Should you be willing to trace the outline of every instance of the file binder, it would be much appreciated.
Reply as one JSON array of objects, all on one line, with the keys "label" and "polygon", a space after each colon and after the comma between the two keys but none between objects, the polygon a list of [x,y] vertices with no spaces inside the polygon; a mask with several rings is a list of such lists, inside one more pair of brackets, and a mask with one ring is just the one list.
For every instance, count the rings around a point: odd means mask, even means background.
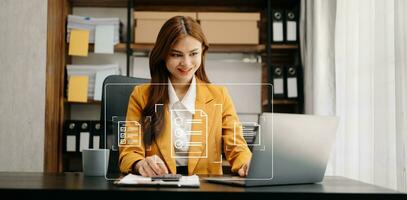
[{"label": "file binder", "polygon": [[63,141],[63,148],[64,152],[82,152],[83,149],[94,148],[100,148],[101,144],[103,141],[103,132],[100,121],[94,121],[72,120],[67,120],[64,124],[63,130],[64,134]]},{"label": "file binder", "polygon": [[76,121],[69,120],[65,122],[63,130],[64,134],[63,141],[64,146],[63,147],[63,151],[68,153],[71,152],[77,152],[78,150],[78,144],[79,140],[78,135],[78,125],[76,122]]},{"label": "file binder", "polygon": [[298,74],[299,74],[298,70],[298,66],[294,65],[288,65],[286,66],[287,74],[287,98],[298,98]]},{"label": "file binder", "polygon": [[80,139],[79,144],[79,150],[81,153],[83,149],[88,149],[90,145],[90,122],[88,121],[82,121],[80,122],[79,131],[79,135]]},{"label": "file binder", "polygon": [[283,10],[279,9],[277,9],[272,11],[272,42],[275,43],[283,43],[284,41],[284,24],[283,26],[284,21],[283,14]]},{"label": "file binder", "polygon": [[273,75],[273,98],[280,99],[285,97],[284,87],[285,71],[284,66],[280,65],[273,65],[274,72]]},{"label": "file binder", "polygon": [[286,30],[286,36],[285,38],[287,43],[294,43],[298,41],[298,19],[298,13],[296,9],[292,9],[290,10],[286,10],[286,18],[285,22],[286,22],[285,26]]},{"label": "file binder", "polygon": [[100,121],[92,121],[91,124],[91,141],[90,148],[95,149],[99,149],[101,148],[101,144],[103,144],[103,133],[102,126]]}]

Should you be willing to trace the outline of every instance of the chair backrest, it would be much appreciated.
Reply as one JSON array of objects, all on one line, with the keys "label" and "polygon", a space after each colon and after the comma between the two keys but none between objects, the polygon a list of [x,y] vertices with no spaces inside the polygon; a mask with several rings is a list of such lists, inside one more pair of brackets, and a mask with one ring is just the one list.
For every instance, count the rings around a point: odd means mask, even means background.
[{"label": "chair backrest", "polygon": [[119,121],[125,121],[129,99],[134,87],[140,84],[150,82],[150,80],[148,79],[129,77],[120,75],[111,75],[106,78],[103,83],[102,100],[101,119],[105,132],[104,143],[103,147],[110,150],[110,154],[108,170],[108,176],[112,178],[120,175],[118,159],[119,155],[118,148],[118,137],[117,133]]}]

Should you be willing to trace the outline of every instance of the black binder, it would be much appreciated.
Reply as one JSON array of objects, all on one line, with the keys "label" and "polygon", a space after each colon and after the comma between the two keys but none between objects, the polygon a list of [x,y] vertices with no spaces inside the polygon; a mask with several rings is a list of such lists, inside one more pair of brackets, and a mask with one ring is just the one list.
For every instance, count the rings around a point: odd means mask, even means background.
[{"label": "black binder", "polygon": [[79,152],[82,152],[83,149],[88,149],[90,146],[90,139],[91,125],[90,121],[78,121],[80,126],[78,127],[79,137]]},{"label": "black binder", "polygon": [[77,152],[79,148],[79,137],[78,133],[79,125],[78,121],[70,120],[66,120],[68,121],[65,121],[63,129],[63,151],[68,153],[69,152]]},{"label": "black binder", "polygon": [[295,65],[287,65],[286,68],[287,77],[286,80],[286,97],[290,99],[293,99],[298,98],[299,94],[299,76],[300,72],[299,70],[299,66]]},{"label": "black binder", "polygon": [[102,144],[104,143],[104,138],[102,126],[101,121],[91,121],[91,123],[90,148],[94,149],[98,149],[102,148]]},{"label": "black binder", "polygon": [[276,9],[272,10],[272,43],[284,43],[284,11],[281,9]]},{"label": "black binder", "polygon": [[298,9],[294,8],[295,9],[289,9],[285,11],[285,22],[284,26],[285,32],[285,42],[288,43],[297,43],[298,41],[299,36],[298,25],[299,20],[298,22],[299,17],[298,14]]},{"label": "black binder", "polygon": [[285,69],[283,65],[278,65],[274,64],[273,67],[274,70],[273,75],[273,98],[276,99],[282,99],[284,98],[286,93],[285,90]]}]

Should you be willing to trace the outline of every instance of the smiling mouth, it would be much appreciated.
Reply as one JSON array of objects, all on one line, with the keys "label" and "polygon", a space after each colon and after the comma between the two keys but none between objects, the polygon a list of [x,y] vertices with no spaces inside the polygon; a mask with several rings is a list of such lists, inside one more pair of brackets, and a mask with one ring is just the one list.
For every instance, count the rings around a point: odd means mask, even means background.
[{"label": "smiling mouth", "polygon": [[182,73],[186,73],[192,70],[192,68],[187,69],[183,69],[179,68],[177,69]]}]

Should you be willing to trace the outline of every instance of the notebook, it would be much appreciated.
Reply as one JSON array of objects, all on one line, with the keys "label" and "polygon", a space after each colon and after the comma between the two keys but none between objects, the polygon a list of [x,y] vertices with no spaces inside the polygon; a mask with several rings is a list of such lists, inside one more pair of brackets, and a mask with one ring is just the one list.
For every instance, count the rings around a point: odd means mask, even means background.
[{"label": "notebook", "polygon": [[117,185],[124,186],[153,186],[174,187],[199,187],[200,185],[199,177],[197,175],[187,176],[182,176],[179,181],[170,181],[156,180],[152,180],[151,177],[144,177],[139,175],[129,174],[114,183]]}]

